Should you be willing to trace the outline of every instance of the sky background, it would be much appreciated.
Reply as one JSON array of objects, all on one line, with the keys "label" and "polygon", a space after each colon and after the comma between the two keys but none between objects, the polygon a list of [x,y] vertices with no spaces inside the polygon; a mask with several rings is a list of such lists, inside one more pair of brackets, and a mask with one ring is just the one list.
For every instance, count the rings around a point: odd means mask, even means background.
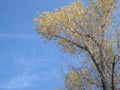
[{"label": "sky background", "polygon": [[33,28],[34,25],[33,18],[37,16],[38,11],[41,13],[47,10],[48,11],[52,11],[57,8],[64,6],[75,0],[0,0],[0,90],[54,90],[54,89],[57,85],[58,87],[62,85],[62,81],[60,77],[59,69],[62,62],[60,57],[65,55],[60,51],[60,49],[55,47],[52,42],[50,42],[46,44],[44,44],[40,37]]}]

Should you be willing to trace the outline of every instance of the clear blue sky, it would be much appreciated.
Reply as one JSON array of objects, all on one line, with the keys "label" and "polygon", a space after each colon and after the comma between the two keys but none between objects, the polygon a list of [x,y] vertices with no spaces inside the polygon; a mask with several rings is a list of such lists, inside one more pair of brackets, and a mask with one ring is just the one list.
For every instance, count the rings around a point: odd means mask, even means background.
[{"label": "clear blue sky", "polygon": [[33,18],[37,16],[37,11],[41,12],[41,13],[47,10],[48,11],[52,11],[56,8],[59,8],[75,0],[0,0],[0,90],[53,90],[55,86],[58,86],[62,83],[58,82],[60,81],[60,77],[57,71],[60,65],[61,61],[60,62],[60,57],[62,53],[59,49],[54,46],[52,42],[48,43],[49,44],[44,44],[40,37],[33,28],[34,25]]}]

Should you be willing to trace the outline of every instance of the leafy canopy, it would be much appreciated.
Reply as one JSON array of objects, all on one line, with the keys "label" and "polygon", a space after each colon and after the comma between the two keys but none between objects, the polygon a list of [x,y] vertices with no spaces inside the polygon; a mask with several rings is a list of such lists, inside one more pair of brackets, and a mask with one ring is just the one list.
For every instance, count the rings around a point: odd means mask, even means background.
[{"label": "leafy canopy", "polygon": [[86,54],[87,57],[89,57],[89,60],[92,60],[99,75],[100,75],[101,85],[103,88],[103,90],[110,90],[111,87],[113,90],[118,87],[120,83],[118,78],[116,77],[120,77],[120,73],[117,73],[119,69],[118,70],[119,65],[118,63],[120,60],[120,10],[120,6],[119,8],[120,1],[118,0],[88,0],[89,4],[85,7],[84,8],[83,2],[79,1],[74,2],[67,6],[62,7],[60,10],[56,10],[52,12],[46,12],[34,19],[35,23],[35,28],[38,33],[44,38],[47,40],[54,40],[57,45],[62,46],[62,49],[67,53],[73,55],[79,55],[81,51]]}]

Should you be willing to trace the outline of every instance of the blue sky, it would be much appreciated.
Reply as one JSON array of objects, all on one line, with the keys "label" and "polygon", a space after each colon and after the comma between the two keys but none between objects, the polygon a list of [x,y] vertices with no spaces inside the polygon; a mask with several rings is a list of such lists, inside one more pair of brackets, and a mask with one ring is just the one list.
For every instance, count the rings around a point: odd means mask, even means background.
[{"label": "blue sky", "polygon": [[59,67],[62,62],[60,56],[64,56],[60,50],[60,49],[55,47],[52,42],[47,43],[49,44],[44,44],[40,37],[33,28],[34,25],[33,18],[37,16],[37,12],[39,11],[41,13],[47,10],[48,11],[52,11],[56,8],[59,8],[75,0],[0,0],[0,90],[53,90],[55,86],[60,86],[61,84],[60,76],[58,72]]}]

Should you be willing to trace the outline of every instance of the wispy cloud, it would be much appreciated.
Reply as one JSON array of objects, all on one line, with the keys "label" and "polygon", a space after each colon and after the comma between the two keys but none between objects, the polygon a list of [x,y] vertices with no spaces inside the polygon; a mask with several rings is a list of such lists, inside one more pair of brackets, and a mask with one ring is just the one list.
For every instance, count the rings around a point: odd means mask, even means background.
[{"label": "wispy cloud", "polygon": [[[49,61],[48,58],[38,59],[37,58],[35,59],[34,57],[30,59],[27,59],[29,58],[23,56],[23,58],[21,57],[15,57],[15,59],[12,59],[12,62],[15,66],[16,67],[13,67],[18,69],[17,70],[13,72],[16,72],[15,75],[9,77],[9,75],[7,79],[8,80],[4,79],[4,82],[0,81],[0,90],[26,90],[27,88],[31,88],[38,87],[37,84],[40,83],[38,84],[43,85],[54,79],[58,79],[59,77],[59,75],[55,72],[57,72],[56,68],[51,68],[49,64],[51,63],[49,62],[55,62],[50,59]],[[12,69],[10,66],[11,69],[9,69],[10,71],[8,72],[12,71]],[[17,67],[16,66],[17,65]]]},{"label": "wispy cloud", "polygon": [[38,37],[34,35],[33,37],[33,35],[25,34],[17,34],[7,33],[9,34],[5,33],[0,33],[0,39],[18,39],[27,40],[25,39],[29,40],[27,39],[31,40],[34,39],[38,39]]},{"label": "wispy cloud", "polygon": [[[6,54],[5,57],[6,59],[1,61],[4,63],[6,63],[8,62],[9,71],[8,69],[7,72],[16,72],[12,74],[9,76],[8,74],[7,78],[3,78],[4,82],[0,81],[0,90],[27,90],[27,88],[29,88],[40,87],[36,85],[40,84],[38,85],[42,85],[41,86],[45,84],[46,85],[50,80],[52,83],[53,79],[57,79],[58,81],[59,77],[59,74],[57,73],[57,69],[53,67],[50,67],[55,64],[56,60],[54,60],[50,58],[44,57],[46,58],[44,58],[40,56],[38,57],[33,54],[33,52],[31,53],[29,53],[29,58],[26,53],[19,54],[21,55],[20,56],[13,53],[14,54],[13,56],[11,55],[12,53],[10,54],[6,57]],[[4,73],[4,69],[3,71],[0,73]],[[9,59],[10,61],[12,63],[9,63]],[[4,57],[5,56],[1,57],[4,58]],[[7,60],[6,61],[6,62],[3,61]],[[4,64],[6,65],[8,64]],[[14,69],[15,67],[15,71]]]},{"label": "wispy cloud", "polygon": [[15,77],[11,79],[4,83],[0,83],[0,88],[7,89],[17,89],[24,88],[33,87],[34,86],[33,82],[37,80],[38,80],[38,76],[34,75],[30,76],[23,76]]},{"label": "wispy cloud", "polygon": [[55,78],[59,78],[59,75],[56,74],[55,71],[51,71],[49,72],[41,72],[40,74],[28,75],[17,76],[10,79],[9,79],[5,82],[0,83],[0,89],[10,90],[14,90],[23,89],[35,87],[37,86],[36,83],[37,82],[38,83],[39,81],[40,84],[45,83],[49,82],[47,81],[52,81],[54,77],[55,80]]}]

